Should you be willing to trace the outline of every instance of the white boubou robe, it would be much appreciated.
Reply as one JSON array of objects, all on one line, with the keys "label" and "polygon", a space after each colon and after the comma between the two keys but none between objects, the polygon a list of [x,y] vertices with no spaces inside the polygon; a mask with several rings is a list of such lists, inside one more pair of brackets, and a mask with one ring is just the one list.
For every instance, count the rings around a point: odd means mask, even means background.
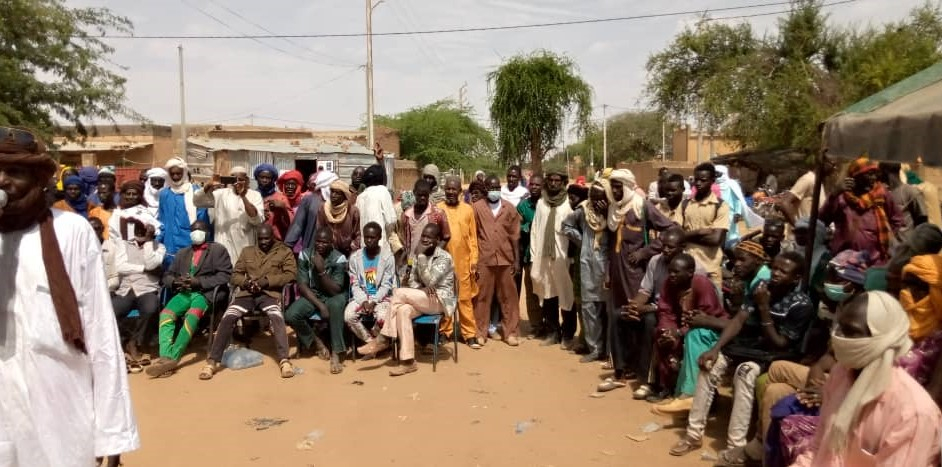
[{"label": "white boubou robe", "polygon": [[51,298],[48,280],[42,260],[39,226],[19,232],[0,234],[0,268],[4,275],[0,283],[0,466],[61,467],[86,467],[92,465],[95,457],[118,454],[138,449],[140,442],[130,397],[123,353],[106,281],[99,242],[87,220],[75,214],[54,210],[54,225],[66,268],[77,296],[88,354],[83,354],[64,341]]},{"label": "white boubou robe", "polygon": [[531,239],[530,250],[532,263],[531,268],[531,275],[533,292],[540,300],[541,305],[544,300],[559,296],[559,307],[563,310],[571,310],[574,302],[574,294],[573,285],[569,272],[569,262],[567,256],[569,242],[568,237],[562,232],[562,224],[565,219],[572,211],[567,200],[556,208],[555,221],[553,227],[555,234],[556,253],[555,258],[543,257],[543,245],[546,225],[551,209],[542,197],[537,203],[534,217],[531,226]]}]

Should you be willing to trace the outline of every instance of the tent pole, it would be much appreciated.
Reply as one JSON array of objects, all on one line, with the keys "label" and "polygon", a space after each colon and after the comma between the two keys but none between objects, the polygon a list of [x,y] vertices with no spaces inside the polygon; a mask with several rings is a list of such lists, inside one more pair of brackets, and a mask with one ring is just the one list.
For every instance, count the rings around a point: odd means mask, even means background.
[{"label": "tent pole", "polygon": [[815,157],[815,179],[809,223],[809,240],[805,246],[806,272],[802,281],[806,289],[810,292],[810,285],[811,277],[813,273],[811,260],[816,239],[817,231],[816,227],[819,213],[819,206],[821,199],[821,191],[824,181],[824,169],[827,152],[827,148],[823,148]]}]

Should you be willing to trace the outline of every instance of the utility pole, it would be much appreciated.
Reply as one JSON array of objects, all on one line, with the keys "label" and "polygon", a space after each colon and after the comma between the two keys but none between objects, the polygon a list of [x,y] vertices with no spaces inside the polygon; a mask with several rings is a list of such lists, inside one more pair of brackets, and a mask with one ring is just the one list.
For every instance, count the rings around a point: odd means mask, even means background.
[{"label": "utility pole", "polygon": [[662,126],[661,130],[662,136],[662,142],[661,151],[662,161],[666,161],[666,120],[662,116]]},{"label": "utility pole", "polygon": [[466,100],[467,98],[467,89],[468,85],[466,81],[459,89],[459,98],[458,102],[459,108],[462,111],[467,108]]},{"label": "utility pole", "polygon": [[366,71],[367,99],[367,120],[368,142],[369,148],[372,150],[374,146],[374,109],[373,86],[373,68],[372,45],[372,13],[374,8],[384,1],[380,0],[374,4],[372,0],[366,0],[366,25],[367,55]]},{"label": "utility pole", "polygon": [[180,106],[180,124],[181,146],[181,157],[185,162],[187,159],[187,132],[185,106],[184,64],[183,48],[182,45],[178,45],[179,67]]},{"label": "utility pole", "polygon": [[603,103],[603,162],[602,167],[603,169],[607,168],[607,105]]},{"label": "utility pole", "polygon": [[700,106],[698,104],[697,123],[697,162],[700,163],[701,161],[701,154],[703,142],[702,125],[702,114],[700,110]]}]

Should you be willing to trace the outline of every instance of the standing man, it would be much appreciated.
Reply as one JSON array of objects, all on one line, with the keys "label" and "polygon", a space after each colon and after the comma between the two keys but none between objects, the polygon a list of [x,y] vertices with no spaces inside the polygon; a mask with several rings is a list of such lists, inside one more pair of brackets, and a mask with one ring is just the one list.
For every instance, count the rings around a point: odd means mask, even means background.
[{"label": "standing man", "polygon": [[144,196],[145,203],[153,217],[157,219],[159,206],[159,196],[160,192],[166,185],[166,180],[169,178],[167,172],[162,168],[156,167],[146,171],[146,177],[141,182],[145,187]]},{"label": "standing man", "polygon": [[890,254],[891,239],[900,240],[899,232],[903,227],[903,217],[895,199],[884,184],[879,181],[879,168],[877,163],[871,161],[866,157],[861,157],[851,163],[848,169],[848,177],[844,181],[843,191],[831,195],[821,210],[819,219],[827,225],[833,223],[835,228],[830,245],[830,251],[834,254],[844,250],[864,251],[869,254],[874,266],[884,265],[889,260]]},{"label": "standing man", "polygon": [[609,252],[611,237],[607,224],[608,208],[614,201],[608,179],[599,179],[591,185],[588,199],[563,222],[563,230],[572,242],[582,243],[578,260],[581,300],[584,334],[588,353],[581,358],[580,362],[586,363],[602,359],[607,353],[605,347],[606,321],[604,317],[611,300],[610,288],[606,284],[609,267]]},{"label": "standing man", "polygon": [[511,346],[519,346],[519,298],[513,277],[519,270],[519,251],[516,247],[519,241],[520,217],[512,203],[501,198],[500,180],[495,176],[490,176],[485,180],[489,190],[486,199],[477,201],[473,206],[474,216],[480,250],[475,274],[479,288],[479,293],[475,301],[474,314],[477,329],[476,336],[478,341],[487,339],[491,305],[496,291],[502,315],[501,323],[505,342]]},{"label": "standing man", "polygon": [[520,185],[521,169],[519,165],[513,165],[507,169],[506,176],[507,185],[501,188],[500,193],[502,199],[509,202],[515,208],[521,201],[529,196],[529,192],[527,188]]},{"label": "standing man", "polygon": [[434,164],[427,164],[422,171],[422,180],[426,181],[430,186],[430,200],[433,205],[436,205],[444,200],[445,198],[444,192],[440,185],[441,174],[439,168]]},{"label": "standing man", "polygon": [[[785,215],[790,224],[794,225],[798,219],[810,217],[811,207],[813,202],[814,188],[816,180],[816,174],[814,170],[810,170],[797,179],[789,190],[785,191],[776,203]],[[830,181],[837,172],[837,166],[830,158],[824,157],[824,180],[821,185],[819,203],[819,208],[823,207],[828,196],[827,191],[831,185]]]},{"label": "standing man", "polygon": [[159,192],[158,220],[162,227],[157,237],[158,242],[162,243],[166,248],[167,253],[164,264],[165,267],[170,265],[177,251],[191,245],[190,233],[192,223],[199,219],[211,225],[209,214],[207,208],[198,208],[194,202],[194,196],[199,187],[192,183],[187,172],[187,164],[179,157],[169,159],[165,166],[169,176],[168,188]]},{"label": "standing man", "polygon": [[[460,202],[461,180],[455,176],[447,176],[445,182],[445,200],[437,206],[445,213],[452,236],[446,247],[446,251],[452,256],[457,280],[458,306],[458,316],[462,338],[473,349],[481,349],[481,344],[476,335],[476,316],[472,300],[478,290],[473,276],[478,269],[479,248],[478,235],[474,209],[469,204]],[[453,332],[454,321],[449,317],[442,320],[442,331],[449,335]]]},{"label": "standing man", "polygon": [[194,197],[194,202],[199,207],[214,208],[215,241],[226,248],[231,258],[239,258],[244,248],[256,245],[256,229],[265,222],[262,196],[259,192],[249,189],[249,180],[246,169],[242,167],[235,167],[229,172],[236,180],[235,184],[229,188],[216,183],[208,184],[201,193],[197,193]]},{"label": "standing man", "polygon": [[[4,417],[0,427],[4,465],[82,467],[92,465],[96,457],[109,456],[108,466],[119,466],[119,454],[137,449],[140,443],[130,397],[123,354],[107,288],[99,243],[88,221],[76,215],[49,209],[45,192],[56,170],[56,163],[31,133],[13,128],[0,128],[0,187],[8,196],[8,204],[0,210],[0,265],[5,280],[0,281],[0,329],[7,330],[0,342],[0,410]],[[46,332],[23,332],[30,329]]]},{"label": "standing man", "polygon": [[542,313],[539,302],[534,291],[531,274],[532,259],[530,251],[531,239],[531,226],[536,210],[536,206],[542,195],[543,179],[542,175],[534,175],[530,177],[528,186],[529,196],[517,205],[517,211],[521,218],[521,231],[518,256],[521,260],[522,268],[521,280],[517,288],[526,295],[525,299],[528,323],[530,329],[528,338],[540,339],[545,337],[542,322]]},{"label": "standing man", "polygon": [[318,229],[328,229],[332,234],[333,248],[344,256],[348,256],[353,251],[359,248],[361,232],[360,223],[360,213],[354,201],[350,200],[353,196],[348,185],[340,179],[331,182],[329,199],[319,211],[316,224]]},{"label": "standing man", "polygon": [[283,287],[294,279],[297,273],[297,263],[293,254],[287,246],[275,240],[271,227],[267,225],[261,225],[258,230],[258,246],[252,245],[245,248],[235,264],[230,284],[238,288],[235,297],[224,314],[218,328],[206,363],[199,374],[201,380],[210,380],[218,370],[224,351],[228,347],[236,323],[247,313],[259,309],[268,316],[276,346],[277,358],[282,378],[294,377],[293,367],[288,359],[288,341],[282,308],[281,297]]},{"label": "standing man", "polygon": [[694,198],[684,203],[681,208],[682,224],[686,235],[687,251],[707,272],[708,277],[719,290],[722,280],[723,245],[726,239],[726,234],[730,224],[730,210],[728,204],[717,198],[712,188],[716,178],[716,169],[711,163],[702,163],[694,168],[694,183],[696,190]]},{"label": "standing man", "polygon": [[431,202],[431,194],[432,186],[425,180],[417,180],[414,186],[415,204],[403,213],[401,222],[403,233],[403,243],[406,253],[405,258],[412,258],[416,256],[421,248],[421,233],[426,225],[433,223],[439,226],[440,237],[443,242],[443,247],[450,240],[451,234],[445,213]]},{"label": "standing man", "polygon": [[354,168],[351,174],[351,183],[350,188],[358,195],[362,194],[366,187],[367,186],[363,183],[363,179],[365,172],[365,167],[359,166]]},{"label": "standing man", "polygon": [[278,178],[278,171],[275,165],[264,163],[257,166],[254,170],[253,175],[257,183],[258,190],[262,198],[264,209],[264,222],[272,226],[277,240],[285,239],[294,216],[286,195],[278,190],[276,182]]},{"label": "standing man", "polygon": [[319,171],[309,177],[308,185],[310,192],[302,198],[300,204],[296,210],[295,217],[289,229],[284,243],[296,253],[313,246],[313,238],[317,225],[317,220],[323,205],[330,197],[329,185],[338,178],[333,172],[325,171]]},{"label": "standing man", "polygon": [[572,210],[568,202],[568,195],[565,189],[568,177],[563,171],[553,170],[546,174],[544,192],[537,203],[531,226],[531,237],[530,252],[532,263],[530,275],[532,279],[533,291],[541,302],[543,324],[546,337],[542,345],[552,345],[560,343],[560,309],[567,313],[574,305],[573,285],[569,274],[567,253],[569,240],[562,232],[562,223]]},{"label": "standing man", "polygon": [[[363,178],[363,184],[367,187],[357,198],[355,203],[360,213],[361,237],[363,226],[371,222],[376,222],[381,228],[381,243],[389,246],[391,252],[395,253],[403,247],[398,243],[398,237],[395,232],[398,219],[391,195],[385,184],[385,169],[380,165],[373,165],[366,169]],[[395,246],[390,241],[391,237],[396,237]]]},{"label": "standing man", "polygon": [[655,206],[660,213],[674,222],[678,225],[683,225],[683,219],[681,206],[686,198],[685,186],[687,182],[681,174],[670,174],[664,183],[659,184],[661,190],[659,199],[655,200]]},{"label": "standing man", "polygon": [[647,195],[647,197],[650,201],[655,202],[661,199],[659,185],[666,183],[670,173],[668,167],[661,167],[658,171],[657,178],[649,184]]}]

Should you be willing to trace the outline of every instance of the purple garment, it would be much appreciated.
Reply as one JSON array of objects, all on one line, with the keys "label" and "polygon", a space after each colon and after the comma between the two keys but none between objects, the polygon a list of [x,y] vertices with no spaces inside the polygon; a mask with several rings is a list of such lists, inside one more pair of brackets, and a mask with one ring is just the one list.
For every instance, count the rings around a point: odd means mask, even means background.
[{"label": "purple garment", "polygon": [[797,457],[811,446],[819,418],[819,408],[807,408],[798,401],[797,395],[793,394],[784,398],[774,405],[771,410],[771,423],[765,438],[765,465],[769,467],[785,467],[792,464]]},{"label": "purple garment", "polygon": [[[861,210],[849,204],[842,192],[830,197],[822,208],[819,214],[819,219],[826,224],[835,223],[835,230],[829,248],[833,256],[844,250],[867,251],[876,266],[881,266],[889,260],[889,253],[882,251],[878,236],[878,221],[873,209]],[[903,227],[903,216],[898,205],[893,199],[892,195],[887,189],[884,208],[890,226],[891,236]]]},{"label": "purple garment", "polygon": [[915,343],[908,353],[897,360],[897,366],[903,369],[909,374],[921,385],[925,387],[930,381],[933,372],[935,368],[942,350],[942,330],[938,330]]}]

